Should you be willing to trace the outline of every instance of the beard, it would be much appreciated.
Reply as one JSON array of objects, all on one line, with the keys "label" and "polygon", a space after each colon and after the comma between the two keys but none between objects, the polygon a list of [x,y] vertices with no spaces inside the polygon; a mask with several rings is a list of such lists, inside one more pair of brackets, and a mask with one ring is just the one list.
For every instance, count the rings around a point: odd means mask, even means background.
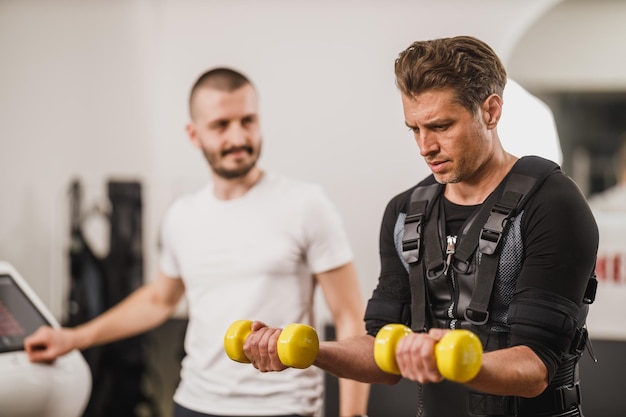
[{"label": "beard", "polygon": [[434,174],[433,175],[435,179],[438,183],[443,185],[448,184],[458,183],[461,182],[461,178],[459,174],[454,173],[454,175],[443,176]]},{"label": "beard", "polygon": [[[213,172],[218,176],[225,179],[236,179],[245,177],[256,165],[261,153],[261,146],[260,143],[256,150],[250,146],[245,146],[227,149],[220,152],[214,152],[204,149],[202,151]],[[252,158],[244,163],[238,164],[237,168],[227,168],[221,163],[222,159],[230,153],[241,150],[245,151]]]}]

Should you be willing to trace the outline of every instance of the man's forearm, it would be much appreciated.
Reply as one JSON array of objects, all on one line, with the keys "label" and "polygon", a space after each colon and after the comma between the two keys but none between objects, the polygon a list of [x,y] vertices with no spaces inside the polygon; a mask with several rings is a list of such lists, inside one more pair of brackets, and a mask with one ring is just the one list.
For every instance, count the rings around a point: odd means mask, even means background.
[{"label": "man's forearm", "polygon": [[314,365],[339,378],[345,378],[367,383],[394,384],[398,382],[400,378],[398,376],[385,373],[379,369],[374,360],[373,352],[374,346],[374,338],[368,335],[364,335],[338,341],[329,341],[320,343],[320,349]]},{"label": "man's forearm", "polygon": [[526,346],[517,346],[483,354],[483,363],[480,371],[476,377],[466,385],[475,389],[495,395],[510,395],[530,398],[538,395],[545,390],[548,384],[547,377],[547,370],[544,364],[531,349]]},{"label": "man's forearm", "polygon": [[116,341],[142,333],[155,327],[167,319],[171,311],[167,306],[154,302],[150,287],[142,287],[131,294],[117,305],[94,319],[74,329],[74,337],[76,348],[81,349]]}]

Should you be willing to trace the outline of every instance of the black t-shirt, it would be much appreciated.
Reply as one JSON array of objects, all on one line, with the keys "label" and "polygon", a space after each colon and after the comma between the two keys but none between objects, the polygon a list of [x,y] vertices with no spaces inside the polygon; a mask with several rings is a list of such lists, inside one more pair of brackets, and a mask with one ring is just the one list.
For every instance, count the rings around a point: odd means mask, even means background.
[{"label": "black t-shirt", "polygon": [[[555,302],[572,303],[580,307],[590,275],[594,269],[598,243],[598,230],[591,211],[584,196],[574,182],[561,171],[556,171],[547,178],[543,184],[524,206],[521,222],[521,231],[523,242],[523,260],[520,274],[516,280],[515,294],[529,289],[554,296]],[[369,303],[376,303],[376,310],[382,312],[376,319],[366,319],[368,334],[375,335],[382,326],[391,322],[407,323],[411,304],[409,274],[399,255],[395,244],[397,225],[404,217],[408,201],[414,187],[392,198],[385,209],[380,232],[380,248],[381,270],[378,284]],[[549,374],[553,375],[563,352],[548,343],[544,344],[539,335],[537,340],[528,340],[527,335],[517,337],[514,327],[511,332],[511,344],[528,344],[546,364]],[[458,229],[478,206],[459,206],[448,202],[444,207],[448,228]]]}]

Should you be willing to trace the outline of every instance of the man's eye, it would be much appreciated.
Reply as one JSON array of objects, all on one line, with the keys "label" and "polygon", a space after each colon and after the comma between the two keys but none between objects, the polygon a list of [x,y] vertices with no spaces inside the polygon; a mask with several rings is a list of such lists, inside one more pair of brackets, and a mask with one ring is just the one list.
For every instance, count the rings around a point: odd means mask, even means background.
[{"label": "man's eye", "polygon": [[228,124],[228,122],[224,121],[219,121],[221,122],[213,123],[210,127],[214,130],[223,130],[227,128]]},{"label": "man's eye", "polygon": [[247,117],[244,117],[241,121],[242,126],[246,126],[246,127],[254,125],[257,121],[257,117],[255,116],[251,116]]}]

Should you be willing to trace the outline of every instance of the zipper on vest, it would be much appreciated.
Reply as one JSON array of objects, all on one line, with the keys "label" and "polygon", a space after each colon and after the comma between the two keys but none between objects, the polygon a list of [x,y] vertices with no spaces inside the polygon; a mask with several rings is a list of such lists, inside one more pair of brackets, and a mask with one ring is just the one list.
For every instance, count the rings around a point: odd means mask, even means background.
[{"label": "zipper on vest", "polygon": [[[450,322],[449,326],[451,329],[455,329],[457,320],[454,316],[455,302],[456,285],[454,273],[453,268],[450,272],[450,279],[452,287],[452,293],[451,302],[447,311]],[[452,258],[456,250],[456,246],[457,236],[449,235],[446,238],[446,254],[447,256],[444,271],[444,275],[446,275],[450,269]]]},{"label": "zipper on vest", "polygon": [[447,257],[443,274],[446,275],[450,267],[452,260],[453,255],[454,255],[456,250],[456,246],[457,236],[448,235],[446,239],[447,240],[446,253]]}]

